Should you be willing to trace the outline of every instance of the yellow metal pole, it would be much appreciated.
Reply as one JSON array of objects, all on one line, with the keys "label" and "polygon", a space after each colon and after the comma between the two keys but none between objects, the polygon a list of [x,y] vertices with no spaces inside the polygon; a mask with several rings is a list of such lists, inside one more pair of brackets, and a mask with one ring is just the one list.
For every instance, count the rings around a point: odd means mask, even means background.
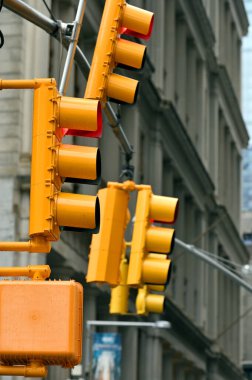
[{"label": "yellow metal pole", "polygon": [[8,375],[30,377],[46,377],[47,375],[47,369],[44,365],[35,363],[29,366],[0,366],[0,375]]},{"label": "yellow metal pole", "polygon": [[5,277],[3,276],[10,277],[23,276],[31,278],[34,280],[44,280],[50,276],[51,270],[49,266],[50,265],[42,265],[34,266],[30,265],[26,267],[0,267],[0,277]]},{"label": "yellow metal pole", "polygon": [[[48,83],[48,81],[49,80],[45,78],[39,79],[41,78],[34,78],[36,79],[26,80],[4,80],[0,79],[0,90],[7,89],[32,89],[36,88],[42,83]],[[55,80],[52,78],[50,79],[49,79],[52,83],[52,85],[55,84]]]},{"label": "yellow metal pole", "polygon": [[46,238],[39,236],[34,236],[30,241],[26,242],[0,242],[0,251],[17,251],[15,252],[25,251],[33,253],[49,253],[51,249],[51,246],[50,242],[46,240]]}]

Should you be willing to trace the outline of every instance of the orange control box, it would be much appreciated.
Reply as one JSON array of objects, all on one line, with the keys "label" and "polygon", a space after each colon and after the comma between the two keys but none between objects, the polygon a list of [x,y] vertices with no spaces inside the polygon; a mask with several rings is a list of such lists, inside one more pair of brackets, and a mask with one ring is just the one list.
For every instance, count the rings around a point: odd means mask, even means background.
[{"label": "orange control box", "polygon": [[0,362],[7,365],[22,364],[27,364],[32,361],[40,361],[46,365],[60,365],[64,367],[72,367],[81,362],[82,346],[83,290],[82,285],[73,281],[0,281]]}]

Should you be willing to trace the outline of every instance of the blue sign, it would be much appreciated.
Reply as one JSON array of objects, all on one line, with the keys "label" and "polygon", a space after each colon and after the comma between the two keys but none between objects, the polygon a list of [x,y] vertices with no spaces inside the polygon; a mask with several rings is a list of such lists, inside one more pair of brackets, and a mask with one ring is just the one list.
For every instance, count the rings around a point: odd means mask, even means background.
[{"label": "blue sign", "polygon": [[121,352],[122,348],[121,341],[121,335],[117,333],[94,333],[93,336],[93,343],[92,347],[93,355],[93,380],[120,380],[121,368]]}]

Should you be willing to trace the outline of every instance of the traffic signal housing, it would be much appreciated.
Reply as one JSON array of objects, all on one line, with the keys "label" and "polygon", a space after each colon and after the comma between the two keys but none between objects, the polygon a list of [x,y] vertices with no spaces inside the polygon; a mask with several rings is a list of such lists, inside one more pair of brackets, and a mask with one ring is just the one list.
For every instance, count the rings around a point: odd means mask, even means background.
[{"label": "traffic signal housing", "polygon": [[146,39],[150,38],[152,30],[154,17],[153,13],[131,5],[127,4],[125,0],[106,0],[93,58],[89,76],[85,93],[85,98],[92,99],[98,99],[106,104],[107,98],[120,103],[127,103],[131,104],[135,102],[137,96],[139,81],[120,75],[113,73],[114,69],[118,66],[135,69],[142,69],[146,52],[146,47],[138,43],[121,38],[123,34],[131,35],[140,38]]},{"label": "traffic signal housing", "polygon": [[138,287],[138,293],[136,299],[136,313],[142,315],[146,315],[150,312],[155,313],[162,313],[165,298],[163,292],[170,279],[172,263],[168,256],[172,250],[174,244],[175,232],[174,228],[161,227],[156,224],[171,224],[175,222],[178,210],[178,199],[174,198],[154,195],[150,188],[143,188],[138,191],[135,220],[132,239],[127,284],[134,287]]},{"label": "traffic signal housing", "polygon": [[99,190],[98,195],[100,203],[101,215],[100,229],[99,233],[92,236],[87,274],[86,278],[87,282],[92,282],[107,283],[111,285],[118,285],[120,281],[120,265],[124,243],[124,235],[127,224],[129,220],[128,206],[129,196],[128,192],[122,189],[114,187],[112,184],[106,188]]},{"label": "traffic signal housing", "polygon": [[127,284],[131,286],[140,287],[145,284],[154,285],[164,285],[168,283],[170,277],[171,267],[171,261],[167,256],[172,250],[174,244],[175,230],[171,228],[157,226],[156,223],[174,223],[176,219],[178,207],[178,199],[174,198],[154,195],[149,187],[145,189],[139,189],[138,194],[135,219],[131,248]]},{"label": "traffic signal housing", "polygon": [[99,227],[100,212],[98,198],[94,196],[67,193],[60,191],[64,181],[86,183],[97,183],[100,177],[101,165],[100,153],[98,148],[63,144],[62,140],[65,134],[74,134],[77,130],[83,135],[97,132],[101,123],[101,110],[99,101],[65,97],[58,95],[55,79],[35,79],[34,100],[31,176],[30,205],[30,220],[29,233],[31,238],[42,237],[50,241],[59,240],[60,228],[78,230],[86,229],[96,231]]},{"label": "traffic signal housing", "polygon": [[30,364],[35,363],[39,365],[61,365],[59,366],[70,368],[80,363],[82,354],[82,335],[83,313],[83,290],[82,285],[73,281],[34,281],[0,281],[0,355],[1,369],[6,371],[5,373],[11,374],[24,366],[28,366],[27,369],[34,372],[34,368],[29,368]]}]

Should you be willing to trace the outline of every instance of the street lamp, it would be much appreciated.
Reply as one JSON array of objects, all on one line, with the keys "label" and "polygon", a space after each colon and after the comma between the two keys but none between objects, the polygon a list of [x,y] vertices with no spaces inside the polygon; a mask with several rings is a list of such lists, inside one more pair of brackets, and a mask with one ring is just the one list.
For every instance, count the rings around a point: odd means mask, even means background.
[{"label": "street lamp", "polygon": [[85,353],[86,357],[85,364],[85,380],[88,380],[90,377],[90,370],[91,366],[90,355],[91,333],[91,330],[93,326],[99,326],[122,327],[131,327],[142,328],[147,327],[161,329],[166,329],[171,328],[171,323],[165,320],[159,320],[155,322],[142,322],[120,321],[107,321],[87,320],[86,323],[86,333],[87,331],[86,340],[86,348]]}]

